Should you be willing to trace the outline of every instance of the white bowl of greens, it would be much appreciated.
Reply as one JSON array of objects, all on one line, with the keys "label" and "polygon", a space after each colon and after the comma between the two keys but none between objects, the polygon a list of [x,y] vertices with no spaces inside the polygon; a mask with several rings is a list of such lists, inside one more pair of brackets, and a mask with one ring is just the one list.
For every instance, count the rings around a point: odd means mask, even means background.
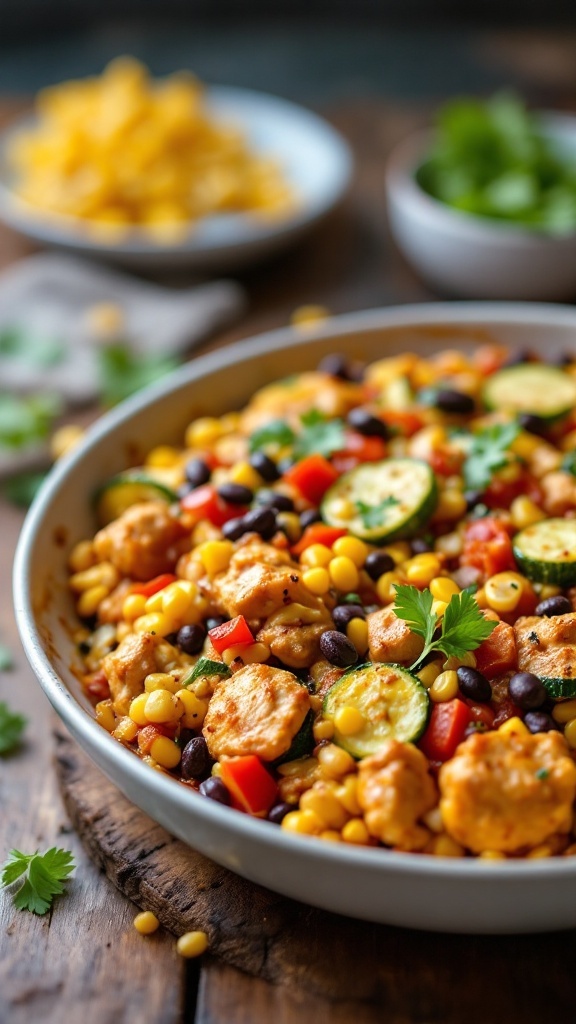
[{"label": "white bowl of greens", "polygon": [[390,158],[385,179],[391,230],[401,251],[420,274],[442,293],[469,298],[561,300],[576,296],[576,116],[553,113],[529,114],[517,99],[500,95],[488,101],[454,100],[440,111],[437,128],[412,135],[398,146]]}]

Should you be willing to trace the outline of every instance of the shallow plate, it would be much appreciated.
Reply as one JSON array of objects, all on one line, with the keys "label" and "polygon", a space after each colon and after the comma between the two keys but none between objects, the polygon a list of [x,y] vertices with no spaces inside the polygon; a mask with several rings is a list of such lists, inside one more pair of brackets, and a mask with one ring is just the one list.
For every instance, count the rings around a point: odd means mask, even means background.
[{"label": "shallow plate", "polygon": [[98,421],[81,446],[56,466],[35,502],[24,525],[15,560],[15,607],[24,649],[48,698],[85,751],[134,803],[178,837],[221,864],[250,879],[299,900],[351,916],[419,928],[468,932],[519,932],[576,926],[576,858],[507,862],[439,858],[348,846],[289,834],[277,827],[216,804],[144,764],[97,725],[72,669],[77,656],[69,633],[77,622],[67,586],[66,555],[75,542],[95,532],[90,499],[96,486],[158,443],[178,443],[191,417],[240,408],[256,388],[278,377],[314,367],[321,357],[334,350],[370,360],[407,349],[426,353],[446,347],[468,348],[495,338],[513,346],[539,349],[548,358],[576,346],[576,311],[555,306],[465,303],[396,308],[336,318],[308,335],[281,330],[198,359]]},{"label": "shallow plate", "polygon": [[34,240],[133,268],[186,268],[202,271],[228,270],[264,258],[299,238],[330,211],[342,197],[350,181],[353,163],[350,149],[341,136],[322,119],[308,110],[276,97],[246,89],[212,86],[207,89],[208,108],[215,118],[243,127],[252,149],[279,162],[298,202],[294,212],[284,219],[266,220],[245,214],[217,215],[200,220],[181,242],[169,245],[157,245],[135,229],[124,241],[109,243],[92,239],[81,221],[70,218],[49,218],[14,196],[6,158],[8,144],[14,135],[33,125],[33,118],[25,119],[8,129],[0,138],[0,217],[12,227]]}]

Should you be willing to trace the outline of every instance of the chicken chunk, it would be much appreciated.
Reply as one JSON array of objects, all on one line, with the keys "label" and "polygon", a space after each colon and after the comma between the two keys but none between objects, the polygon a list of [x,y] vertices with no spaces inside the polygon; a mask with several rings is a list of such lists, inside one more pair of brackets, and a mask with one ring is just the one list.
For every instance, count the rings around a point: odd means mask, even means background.
[{"label": "chicken chunk", "polygon": [[367,616],[369,650],[371,659],[378,662],[413,663],[420,655],[424,646],[423,639],[411,631],[406,623],[395,615],[392,604],[382,609],[373,612]]},{"label": "chicken chunk", "polygon": [[274,761],[288,750],[294,737],[302,725],[310,707],[309,695],[305,687],[289,672],[261,664],[246,665],[227,680],[220,681],[210,701],[202,730],[211,755],[215,758],[254,754],[266,761]]},{"label": "chicken chunk", "polygon": [[123,605],[126,598],[129,594],[131,590],[131,581],[128,579],[123,579],[108,596],[101,601],[98,610],[98,621],[100,624],[111,623],[119,623],[123,618]]},{"label": "chicken chunk", "polygon": [[576,478],[570,473],[559,471],[545,473],[540,482],[543,494],[543,507],[550,516],[564,516],[566,512],[576,509]]},{"label": "chicken chunk", "polygon": [[437,794],[434,782],[428,771],[428,763],[424,754],[413,745],[390,739],[384,742],[376,754],[361,761],[359,767],[357,796],[368,831],[382,842],[400,850],[413,851],[423,849],[431,835],[418,821],[437,804]]},{"label": "chicken chunk", "polygon": [[147,675],[157,671],[155,651],[159,638],[151,634],[130,634],[122,641],[118,648],[103,659],[102,668],[108,681],[115,711],[120,715],[127,714],[132,699],[144,691],[144,681]]},{"label": "chicken chunk", "polygon": [[330,618],[327,612],[324,614],[318,613],[319,622],[305,623],[311,611],[303,606],[291,605],[291,611],[298,612],[303,618],[290,623],[283,621],[284,612],[281,610],[269,618],[255,638],[269,647],[273,655],[292,668],[305,668],[321,657],[319,642],[322,635],[330,626]]},{"label": "chicken chunk", "polygon": [[455,756],[441,767],[439,778],[441,796],[440,807],[445,828],[455,840],[475,853],[492,850],[508,853],[517,853],[537,846],[555,834],[569,832],[572,820],[572,807],[576,794],[576,769],[565,740],[558,732],[503,736],[496,731],[471,736],[457,748]]},{"label": "chicken chunk", "polygon": [[514,627],[518,654],[518,667],[520,671],[528,671],[542,677],[555,678],[576,678],[576,612],[548,618],[533,616],[519,618]]},{"label": "chicken chunk", "polygon": [[161,501],[149,501],[131,506],[117,519],[99,531],[94,538],[94,548],[99,561],[108,560],[124,575],[140,581],[148,580],[162,573],[171,571],[185,545],[186,530],[177,518],[172,515],[167,504]]},{"label": "chicken chunk", "polygon": [[255,394],[242,415],[241,428],[243,433],[250,434],[271,420],[284,419],[295,429],[300,429],[300,415],[314,409],[318,410],[327,417],[343,417],[354,406],[360,404],[364,399],[363,389],[357,384],[339,379],[328,374],[317,372],[309,372],[297,376],[293,382],[288,383],[278,382],[264,387]]}]

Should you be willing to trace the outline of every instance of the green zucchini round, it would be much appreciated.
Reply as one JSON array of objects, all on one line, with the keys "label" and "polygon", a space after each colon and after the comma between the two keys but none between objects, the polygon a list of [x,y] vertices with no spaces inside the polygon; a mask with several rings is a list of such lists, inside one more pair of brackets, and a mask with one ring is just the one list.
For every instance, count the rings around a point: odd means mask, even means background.
[{"label": "green zucchini round", "polygon": [[131,506],[138,503],[153,500],[162,500],[168,503],[178,502],[178,497],[176,492],[140,470],[131,470],[113,477],[99,488],[94,497],[97,517],[100,524],[104,526],[116,519]]},{"label": "green zucchini round", "polygon": [[530,579],[541,583],[557,585],[565,589],[576,584],[576,519],[552,518],[534,523],[518,533],[513,540],[513,548],[514,556],[522,572]]},{"label": "green zucchini round", "polygon": [[545,420],[552,421],[562,417],[576,406],[576,380],[561,369],[538,362],[522,364],[505,368],[492,374],[485,383],[482,396],[485,406],[491,410],[533,414]]},{"label": "green zucchini round", "polygon": [[540,677],[541,681],[550,697],[556,700],[570,699],[576,697],[576,678],[562,678]]}]

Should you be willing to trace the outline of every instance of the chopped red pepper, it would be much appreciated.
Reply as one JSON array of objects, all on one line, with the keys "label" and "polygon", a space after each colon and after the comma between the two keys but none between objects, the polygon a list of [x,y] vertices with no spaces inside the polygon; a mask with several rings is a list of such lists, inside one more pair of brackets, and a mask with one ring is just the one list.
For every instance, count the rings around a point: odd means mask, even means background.
[{"label": "chopped red pepper", "polygon": [[425,755],[431,760],[444,762],[452,757],[457,747],[464,737],[465,731],[472,718],[470,708],[461,700],[457,698],[449,701],[434,704],[429,724],[419,744]]},{"label": "chopped red pepper", "polygon": [[183,510],[194,515],[196,522],[206,518],[215,526],[220,527],[233,518],[242,516],[247,511],[245,507],[226,502],[218,495],[214,485],[207,484],[193,490],[181,499],[180,504]]},{"label": "chopped red pepper", "polygon": [[385,423],[403,436],[410,437],[423,427],[425,422],[422,416],[416,413],[407,411],[387,409],[381,411],[380,416]]},{"label": "chopped red pepper", "polygon": [[495,716],[495,712],[489,705],[485,704],[480,705],[467,698],[464,698],[465,702],[468,706],[471,714],[471,721],[483,725],[488,729],[492,729]]},{"label": "chopped red pepper", "polygon": [[298,543],[293,546],[292,551],[296,556],[300,556],[304,550],[314,544],[321,544],[330,548],[336,540],[347,534],[347,530],[342,528],[331,527],[319,522],[320,523],[314,523],[307,527]]},{"label": "chopped red pepper", "polygon": [[461,566],[473,566],[481,571],[485,579],[497,573],[507,570],[517,570],[510,537],[504,525],[493,517],[485,517],[469,524],[466,529],[464,549],[461,559]]},{"label": "chopped red pepper", "polygon": [[145,583],[132,584],[131,589],[131,593],[141,595],[148,598],[157,593],[178,579],[177,575],[166,573],[158,576]]},{"label": "chopped red pepper", "polygon": [[255,755],[246,755],[227,760],[223,760],[220,764],[222,781],[232,795],[233,805],[238,809],[250,814],[261,817],[265,816],[273,805],[277,797],[277,785],[259,758]]},{"label": "chopped red pepper", "polygon": [[98,701],[109,699],[111,695],[108,680],[104,672],[100,669],[84,677],[84,684],[86,689],[90,696]]},{"label": "chopped red pepper", "polygon": [[240,615],[208,631],[208,635],[215,650],[221,654],[227,649],[232,646],[254,644],[254,638],[246,621],[243,615]]},{"label": "chopped red pepper", "polygon": [[387,446],[383,439],[377,436],[366,436],[354,431],[346,431],[346,441],[345,448],[335,453],[332,457],[332,464],[339,473],[346,472],[365,462],[381,461],[387,456]]},{"label": "chopped red pepper", "polygon": [[337,471],[325,457],[319,454],[313,454],[296,463],[284,476],[284,480],[297,488],[306,499],[315,505],[319,504],[328,488],[337,480],[339,475]]}]

